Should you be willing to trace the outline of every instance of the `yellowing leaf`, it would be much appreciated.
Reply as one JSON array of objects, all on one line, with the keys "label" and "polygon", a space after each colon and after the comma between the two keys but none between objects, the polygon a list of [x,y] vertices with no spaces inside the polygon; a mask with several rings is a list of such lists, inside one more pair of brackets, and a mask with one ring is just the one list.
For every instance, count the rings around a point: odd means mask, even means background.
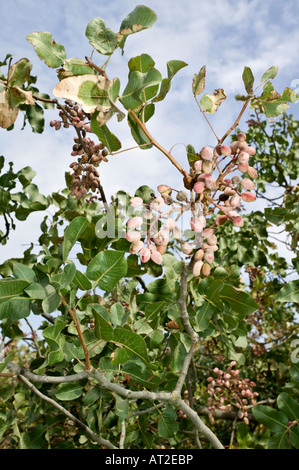
[{"label": "yellowing leaf", "polygon": [[222,102],[226,99],[226,95],[223,89],[217,89],[212,93],[214,94],[207,94],[202,97],[200,101],[200,104],[203,110],[209,113],[215,113],[218,109]]},{"label": "yellowing leaf", "polygon": [[11,108],[9,101],[9,92],[5,90],[1,93],[0,94],[0,127],[7,129],[8,128],[16,121],[18,114],[19,110],[18,107]]}]

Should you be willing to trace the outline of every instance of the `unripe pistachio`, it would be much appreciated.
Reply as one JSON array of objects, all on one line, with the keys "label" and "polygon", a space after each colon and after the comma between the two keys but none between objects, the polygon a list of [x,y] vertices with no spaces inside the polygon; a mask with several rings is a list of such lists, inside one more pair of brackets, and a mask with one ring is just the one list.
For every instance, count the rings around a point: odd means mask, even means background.
[{"label": "unripe pistachio", "polygon": [[177,201],[182,202],[187,201],[187,197],[188,198],[186,193],[183,191],[178,191],[177,195],[176,197]]},{"label": "unripe pistachio", "polygon": [[130,249],[129,250],[131,254],[135,254],[139,252],[144,246],[144,243],[140,240],[136,240],[130,245]]},{"label": "unripe pistachio", "polygon": [[199,161],[195,161],[194,164],[194,168],[195,172],[201,172],[202,170],[203,165],[203,161],[201,160],[197,160]]},{"label": "unripe pistachio", "polygon": [[244,178],[241,182],[241,186],[245,189],[247,190],[251,190],[255,188],[255,185],[253,181],[248,178]]},{"label": "unripe pistachio", "polygon": [[193,252],[193,246],[187,242],[184,242],[181,247],[183,252],[188,255],[192,254]]},{"label": "unripe pistachio", "polygon": [[164,185],[162,184],[157,187],[158,192],[161,194],[165,193],[169,195],[172,193],[172,189],[167,185]]},{"label": "unripe pistachio", "polygon": [[153,253],[152,251],[150,258],[151,256],[151,260],[157,264],[161,264],[163,260],[162,255],[159,251],[154,251]]},{"label": "unripe pistachio", "polygon": [[162,256],[167,250],[167,245],[158,245],[156,251],[158,251]]},{"label": "unripe pistachio", "polygon": [[243,200],[243,201],[248,202],[252,202],[256,200],[256,195],[254,193],[247,191],[245,192],[243,192],[241,196]]},{"label": "unripe pistachio", "polygon": [[258,173],[256,169],[254,167],[248,166],[247,172],[250,177],[254,179],[256,179],[258,177]]},{"label": "unripe pistachio", "polygon": [[249,159],[249,153],[248,153],[244,151],[242,151],[238,156],[238,162],[242,164],[247,163],[248,163]]},{"label": "unripe pistachio", "polygon": [[203,261],[199,260],[200,261],[195,261],[194,265],[193,266],[193,274],[196,278],[197,277],[200,275],[203,264]]},{"label": "unripe pistachio", "polygon": [[208,146],[204,146],[200,152],[200,154],[203,160],[212,160],[213,156],[213,149]]},{"label": "unripe pistachio", "polygon": [[208,275],[209,277],[211,269],[209,264],[205,263],[206,264],[203,264],[201,271],[202,274],[207,277]]},{"label": "unripe pistachio", "polygon": [[250,156],[251,156],[255,155],[256,151],[256,149],[254,147],[250,146],[248,146],[246,150],[247,154],[248,152]]},{"label": "unripe pistachio", "polygon": [[233,196],[236,192],[234,189],[228,186],[227,186],[224,191],[224,195],[225,194],[229,196]]},{"label": "unripe pistachio", "polygon": [[193,188],[194,192],[198,194],[202,193],[204,191],[205,187],[205,183],[203,181],[200,181],[196,182]]},{"label": "unripe pistachio", "polygon": [[148,261],[149,261],[149,260],[151,256],[151,251],[147,248],[142,248],[139,254],[140,254],[140,258],[142,263],[144,263]]},{"label": "unripe pistachio", "polygon": [[190,224],[192,229],[193,230],[198,233],[203,231],[204,225],[203,226],[203,221],[196,217],[192,217],[190,220]]},{"label": "unripe pistachio", "polygon": [[169,241],[169,232],[166,230],[161,230],[151,238],[153,239],[153,240],[156,244],[157,245],[167,245]]},{"label": "unripe pistachio", "polygon": [[194,256],[195,261],[201,261],[203,259],[204,255],[204,251],[202,249],[198,249],[200,250],[197,250]]},{"label": "unripe pistachio", "polygon": [[230,201],[229,201],[231,206],[233,207],[237,207],[240,203],[241,201],[241,197],[237,194],[233,195],[230,199]]},{"label": "unripe pistachio", "polygon": [[248,163],[239,163],[237,167],[239,171],[243,173],[247,171],[248,167]]},{"label": "unripe pistachio", "polygon": [[173,238],[177,239],[181,239],[182,235],[181,229],[179,227],[175,226],[173,229]]},{"label": "unripe pistachio", "polygon": [[227,216],[225,215],[219,215],[216,219],[216,225],[220,226],[224,224],[227,220]]},{"label": "unripe pistachio", "polygon": [[207,243],[203,243],[202,247],[204,251],[212,251],[214,252],[218,250],[218,246],[216,245],[210,245]]},{"label": "unripe pistachio", "polygon": [[147,248],[149,249],[151,253],[152,253],[152,252],[157,250],[157,246],[153,244],[149,244]]},{"label": "unripe pistachio", "polygon": [[227,156],[231,155],[232,150],[231,149],[230,147],[225,145],[221,145],[220,148],[221,154],[225,156]]},{"label": "unripe pistachio", "polygon": [[206,228],[203,232],[203,237],[206,238],[210,237],[210,236],[214,235],[214,230],[211,228]]},{"label": "unripe pistachio", "polygon": [[212,162],[208,161],[204,161],[202,167],[203,172],[206,173],[210,173],[212,172],[213,164]]},{"label": "unripe pistachio", "polygon": [[232,184],[233,184],[237,185],[241,183],[241,179],[240,176],[236,175],[237,176],[233,176],[232,180]]},{"label": "unripe pistachio", "polygon": [[238,141],[242,142],[246,140],[246,134],[242,132],[240,132],[237,136]]},{"label": "unripe pistachio", "polygon": [[128,220],[127,225],[130,228],[136,228],[141,226],[143,222],[143,221],[142,217],[137,216]]},{"label": "unripe pistachio", "polygon": [[247,151],[248,145],[246,142],[239,142],[239,150],[242,151]]},{"label": "unripe pistachio", "polygon": [[126,239],[130,242],[132,242],[140,240],[141,236],[140,232],[138,232],[134,230],[127,232],[126,237]]},{"label": "unripe pistachio", "polygon": [[164,199],[160,196],[151,201],[150,205],[150,209],[152,210],[156,210],[158,211],[163,207],[164,203]]},{"label": "unripe pistachio", "polygon": [[170,205],[173,203],[173,199],[170,195],[166,193],[162,193],[162,195],[161,195],[165,203],[165,204]]},{"label": "unripe pistachio", "polygon": [[215,180],[212,178],[208,179],[206,179],[205,184],[207,188],[213,191],[214,191],[218,188],[217,187]]},{"label": "unripe pistachio", "polygon": [[214,260],[214,252],[209,250],[210,251],[206,251],[204,255],[204,260],[208,262],[208,263],[212,263]]},{"label": "unripe pistachio", "polygon": [[217,243],[217,239],[216,235],[212,235],[208,237],[207,236],[207,241],[208,245],[216,245]]},{"label": "unripe pistachio", "polygon": [[176,221],[173,219],[169,218],[165,221],[164,226],[164,228],[167,230],[172,231],[176,225]]},{"label": "unripe pistachio", "polygon": [[237,152],[239,143],[238,141],[235,141],[231,143],[230,146],[232,154],[235,154]]}]

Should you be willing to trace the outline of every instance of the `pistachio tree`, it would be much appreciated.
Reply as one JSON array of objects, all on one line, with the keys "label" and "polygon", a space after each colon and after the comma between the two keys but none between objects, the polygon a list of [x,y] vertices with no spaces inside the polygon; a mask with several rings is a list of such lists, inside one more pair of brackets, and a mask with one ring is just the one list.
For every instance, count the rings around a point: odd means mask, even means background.
[{"label": "pistachio tree", "polygon": [[[107,28],[102,18],[93,18],[85,28],[87,57],[67,58],[64,46],[56,42],[50,32],[33,32],[26,37],[46,66],[57,70],[57,84],[51,93],[41,93],[37,88],[30,61],[25,57],[16,61],[8,54],[1,64],[0,91],[0,127],[11,131],[20,112],[35,133],[42,133],[45,125],[45,110],[57,109],[57,117],[48,123],[54,131],[74,133],[74,144],[66,158],[72,160],[65,175],[66,188],[44,197],[33,182],[35,172],[27,166],[14,174],[12,161],[8,171],[0,175],[1,221],[0,243],[4,246],[12,229],[21,230],[21,223],[34,211],[44,211],[52,204],[56,209],[54,216],[45,213],[41,226],[38,251],[32,244],[22,258],[7,259],[0,267],[0,316],[2,336],[0,372],[0,442],[2,448],[141,448],[298,448],[298,367],[294,351],[298,302],[298,281],[288,276],[298,270],[298,187],[294,182],[298,173],[298,123],[284,113],[299,97],[288,87],[280,94],[274,88],[273,81],[278,71],[275,65],[256,80],[250,67],[245,66],[242,76],[245,92],[236,97],[241,103],[239,114],[222,137],[211,124],[211,116],[225,106],[226,94],[222,88],[206,93],[206,66],[202,66],[188,86],[203,119],[216,142],[213,147],[200,143],[185,143],[186,163],[185,167],[150,133],[148,122],[159,110],[159,102],[171,96],[172,80],[187,63],[177,58],[166,63],[167,77],[157,69],[153,58],[144,53],[128,61],[128,82],[121,85],[119,77],[109,77],[109,62],[116,49],[123,51],[130,36],[153,26],[157,19],[155,13],[147,6],[137,6],[121,23],[118,33]],[[110,157],[124,151],[120,138],[109,129],[110,120],[126,122],[130,135],[142,153],[156,147],[180,178],[180,187],[174,188],[157,176],[157,188],[150,188],[142,178],[132,194],[119,190],[109,202],[101,178],[101,165],[109,163]],[[275,250],[269,228],[282,224],[294,256],[291,267]],[[270,204],[263,212],[254,210],[248,214],[246,208],[259,197]],[[267,188],[274,180],[281,190],[276,199],[267,197]],[[238,128],[241,117],[251,108],[248,132]],[[28,319],[31,313],[40,321],[37,333]],[[0,167],[4,172],[4,157],[0,157]]]}]

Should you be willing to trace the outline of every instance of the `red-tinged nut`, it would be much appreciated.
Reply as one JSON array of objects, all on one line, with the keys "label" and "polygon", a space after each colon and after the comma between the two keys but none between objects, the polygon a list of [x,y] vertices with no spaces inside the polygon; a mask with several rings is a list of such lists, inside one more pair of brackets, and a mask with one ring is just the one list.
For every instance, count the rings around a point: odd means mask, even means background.
[{"label": "red-tinged nut", "polygon": [[202,274],[206,277],[210,275],[211,269],[209,264],[205,263],[206,264],[203,264],[201,271]]},{"label": "red-tinged nut", "polygon": [[241,185],[244,189],[249,190],[253,190],[255,187],[255,185],[253,181],[248,178],[244,178],[241,182]]},{"label": "red-tinged nut", "polygon": [[231,155],[232,151],[230,147],[226,145],[221,145],[220,148],[221,154],[225,156],[227,156]]},{"label": "red-tinged nut", "polygon": [[239,142],[237,141],[232,142],[230,145],[232,155],[233,154],[235,154],[238,150]]},{"label": "red-tinged nut", "polygon": [[224,194],[229,196],[233,196],[236,192],[234,189],[228,186],[224,189]]},{"label": "red-tinged nut", "polygon": [[[172,320],[166,324],[167,327],[173,329],[180,329],[180,327],[179,323],[175,320]],[[178,411],[182,414],[184,413],[180,410]]]},{"label": "red-tinged nut", "polygon": [[188,255],[192,254],[193,252],[193,246],[187,242],[184,242],[181,247],[181,248],[183,252],[184,253]]},{"label": "red-tinged nut", "polygon": [[142,248],[139,253],[142,264],[143,263],[148,262],[151,256],[151,253],[149,249],[147,248]]},{"label": "red-tinged nut", "polygon": [[248,146],[246,142],[239,142],[239,146],[238,146],[240,151],[244,151],[248,152],[247,151]]},{"label": "red-tinged nut", "polygon": [[241,200],[241,197],[237,194],[236,194],[230,198],[229,202],[232,207],[236,207],[240,204]]},{"label": "red-tinged nut", "polygon": [[142,217],[137,216],[128,220],[127,224],[128,228],[136,228],[141,226],[143,222],[143,221]]},{"label": "red-tinged nut", "polygon": [[227,219],[228,219],[226,215],[219,215],[216,219],[216,225],[220,226],[224,224],[225,222],[226,224]]},{"label": "red-tinged nut", "polygon": [[194,164],[194,168],[195,172],[201,172],[202,170],[203,165],[203,161],[201,160],[197,160],[199,161],[195,161]]},{"label": "red-tinged nut", "polygon": [[161,263],[162,265],[163,257],[162,259],[162,255],[158,250],[153,252],[152,252],[150,257],[153,262],[160,265]]},{"label": "red-tinged nut", "polygon": [[247,172],[250,177],[254,179],[256,179],[258,177],[258,173],[256,169],[254,167],[248,166]]},{"label": "red-tinged nut", "polygon": [[206,228],[203,232],[203,237],[206,238],[210,237],[210,236],[214,235],[214,230],[211,228]]},{"label": "red-tinged nut", "polygon": [[247,154],[248,152],[250,156],[251,156],[255,155],[256,151],[256,149],[254,147],[250,146],[248,146],[246,150]]},{"label": "red-tinged nut", "polygon": [[206,251],[204,255],[204,260],[208,262],[208,263],[212,263],[214,260],[214,252],[211,250],[207,251]]},{"label": "red-tinged nut", "polygon": [[239,163],[237,167],[239,171],[243,173],[247,172],[248,167],[248,163]]},{"label": "red-tinged nut", "polygon": [[157,234],[153,235],[152,239],[156,244],[157,246],[162,245],[167,245],[169,241],[169,232],[166,230],[160,230]]},{"label": "red-tinged nut", "polygon": [[138,232],[133,230],[128,232],[127,231],[126,238],[129,242],[133,242],[139,240],[140,240],[141,236],[140,232]]},{"label": "red-tinged nut", "polygon": [[172,193],[172,189],[167,185],[162,184],[158,186],[157,189],[160,194],[164,194],[165,193],[169,195]]},{"label": "red-tinged nut", "polygon": [[244,202],[254,202],[256,199],[256,195],[254,193],[246,191],[247,192],[243,192],[241,196]]},{"label": "red-tinged nut", "polygon": [[194,260],[197,261],[201,261],[203,259],[204,255],[204,251],[202,249],[198,249],[200,250],[197,250],[194,256]]},{"label": "red-tinged nut", "polygon": [[132,197],[130,200],[130,205],[135,208],[141,207],[143,205],[143,201],[142,198],[138,197]]},{"label": "red-tinged nut", "polygon": [[246,134],[242,132],[240,132],[237,136],[238,141],[242,142],[245,141],[246,141]]},{"label": "red-tinged nut", "polygon": [[55,127],[57,121],[55,120],[51,120],[49,124],[50,126],[51,127]]},{"label": "red-tinged nut", "polygon": [[148,246],[148,250],[149,249],[151,253],[157,250],[157,246],[153,244],[149,244]]},{"label": "red-tinged nut", "polygon": [[196,182],[193,188],[194,192],[198,194],[204,193],[203,192],[205,188],[205,183],[203,181],[199,181],[197,182]]},{"label": "red-tinged nut", "polygon": [[202,167],[203,172],[206,173],[211,173],[213,168],[213,163],[210,161],[204,161]]},{"label": "red-tinged nut", "polygon": [[196,260],[193,266],[193,274],[196,278],[197,277],[200,275],[203,264],[203,261],[199,260],[197,262]]},{"label": "red-tinged nut", "polygon": [[84,127],[85,131],[91,133],[89,132],[93,132],[92,131],[90,124],[85,124]]},{"label": "red-tinged nut", "polygon": [[196,217],[192,217],[190,220],[190,224],[192,229],[193,230],[197,233],[202,232],[204,228],[203,222],[202,219],[200,219]]},{"label": "red-tinged nut", "polygon": [[238,162],[242,164],[247,163],[248,163],[249,159],[249,153],[244,151],[242,151],[238,156]]},{"label": "red-tinged nut", "polygon": [[158,251],[162,256],[167,250],[167,245],[158,245],[156,249],[156,251]]},{"label": "red-tinged nut", "polygon": [[201,156],[203,160],[212,160],[213,156],[213,150],[209,146],[205,146],[201,149],[200,153],[200,157]]},{"label": "red-tinged nut", "polygon": [[210,245],[207,243],[203,243],[202,248],[205,251],[214,251],[214,252],[218,250],[218,246],[216,245]]},{"label": "red-tinged nut", "polygon": [[130,245],[130,249],[129,250],[131,254],[136,254],[144,247],[144,243],[140,240],[136,240]]}]

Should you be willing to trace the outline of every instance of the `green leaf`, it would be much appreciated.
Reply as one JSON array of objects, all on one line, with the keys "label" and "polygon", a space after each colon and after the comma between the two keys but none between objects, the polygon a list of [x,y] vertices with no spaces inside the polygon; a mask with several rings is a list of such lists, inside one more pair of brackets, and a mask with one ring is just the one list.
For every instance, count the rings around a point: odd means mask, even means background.
[{"label": "green leaf", "polygon": [[107,310],[103,307],[99,305],[95,304],[90,304],[88,308],[92,310],[92,314],[93,314],[95,322],[95,329],[94,329],[96,337],[105,341],[111,341],[113,338],[113,329],[109,322],[109,314]]},{"label": "green leaf", "polygon": [[158,102],[163,100],[169,91],[171,87],[171,81],[174,75],[182,68],[188,65],[188,64],[182,61],[178,60],[174,60],[167,62],[167,64],[168,78],[164,78],[161,83],[160,89],[158,94],[152,100],[152,102]]},{"label": "green leaf", "polygon": [[81,290],[87,290],[91,289],[91,283],[84,274],[77,270],[75,276],[73,280],[73,283]]},{"label": "green leaf", "polygon": [[127,36],[145,29],[152,27],[156,21],[157,17],[153,10],[145,6],[139,5],[122,21],[119,33],[117,33],[117,40],[119,44],[119,47],[123,50]]},{"label": "green leaf", "polygon": [[265,111],[266,117],[275,117],[285,112],[289,107],[288,103],[296,103],[299,99],[299,95],[295,91],[290,88],[285,88],[282,95],[275,91],[272,83],[268,81],[264,86],[262,95],[260,96],[259,100]]},{"label": "green leaf", "polygon": [[61,44],[55,42],[52,38],[51,33],[47,32],[34,32],[26,36],[26,38],[34,47],[39,58],[45,62],[47,66],[52,68],[56,68],[60,66],[64,62],[66,58],[66,54],[65,49]]},{"label": "green leaf", "polygon": [[94,69],[87,64],[85,60],[78,58],[72,58],[67,60],[63,63],[61,68],[57,70],[57,74],[60,81],[61,80],[68,77],[80,75],[85,75],[90,74],[95,75]]},{"label": "green leaf", "polygon": [[75,400],[79,398],[83,393],[84,388],[80,383],[76,382],[77,383],[69,383],[61,384],[57,392],[55,392],[55,395],[58,400],[66,401]]},{"label": "green leaf", "polygon": [[29,282],[25,280],[13,279],[2,279],[4,280],[0,280],[0,304],[7,301],[12,298],[21,295],[23,292],[24,288],[28,286]]},{"label": "green leaf", "polygon": [[29,80],[30,74],[30,73],[32,66],[31,62],[26,58],[23,58],[11,66],[10,70],[9,81],[8,85],[11,87],[19,87]]},{"label": "green leaf", "polygon": [[281,392],[277,398],[277,403],[279,410],[285,414],[288,418],[290,421],[299,420],[299,406],[298,402],[294,400],[291,396],[284,392]]},{"label": "green leaf", "polygon": [[28,283],[32,283],[35,277],[35,273],[30,267],[18,262],[14,262],[13,265],[13,273],[16,278],[27,281]]},{"label": "green leaf", "polygon": [[110,153],[117,151],[122,147],[121,143],[117,137],[109,130],[106,124],[100,126],[97,120],[98,111],[92,114],[91,125],[91,127],[92,131],[96,134],[100,141],[103,143]]},{"label": "green leaf", "polygon": [[[127,117],[128,121],[128,124],[131,130],[132,136],[137,144],[143,147],[140,147],[141,150],[147,150],[153,147],[150,140],[136,122],[133,118],[130,113],[129,113]],[[140,119],[142,111],[142,109],[136,116]],[[144,144],[148,144],[149,145],[144,145]]]},{"label": "green leaf", "polygon": [[[128,110],[134,110],[139,108],[145,102],[145,98],[142,94],[143,91],[156,85],[159,85],[162,80],[161,74],[156,68],[152,67],[145,73],[135,71],[130,74],[128,83],[121,97],[121,101],[124,107]],[[147,99],[149,98],[147,95]]]},{"label": "green leaf", "polygon": [[55,323],[43,330],[43,335],[50,349],[46,363],[49,365],[55,364],[64,360],[64,356],[63,349],[65,342],[65,336],[61,334],[62,330],[66,327],[66,322],[59,317],[55,319]]},{"label": "green leaf", "polygon": [[177,414],[175,410],[172,405],[168,404],[167,405],[165,409],[162,414],[160,414],[158,422],[158,432],[160,437],[166,439],[173,437],[177,432],[178,430],[178,423],[176,422],[177,418]]},{"label": "green leaf", "polygon": [[161,381],[158,376],[153,376],[153,371],[146,369],[144,363],[141,364],[141,361],[136,360],[134,361],[130,361],[126,362],[122,368],[122,373],[128,373],[132,378],[135,381],[142,384],[144,387],[149,388],[156,387]]},{"label": "green leaf", "polygon": [[214,94],[206,94],[201,98],[200,103],[201,106],[203,111],[205,111],[209,113],[215,113],[218,109],[219,107],[226,98],[226,95],[223,89],[217,89],[212,93]]},{"label": "green leaf", "polygon": [[215,308],[212,304],[207,301],[203,304],[203,305],[196,309],[196,331],[203,331],[209,327],[210,321],[215,310]]},{"label": "green leaf", "polygon": [[66,229],[64,233],[63,250],[63,261],[66,260],[71,250],[76,242],[81,236],[87,227],[89,223],[85,217],[80,216],[73,219],[70,223]]},{"label": "green leaf", "polygon": [[272,408],[268,406],[262,405],[257,405],[252,410],[255,417],[257,421],[265,425],[270,431],[275,432],[280,432],[287,429],[288,424],[288,420],[287,416],[283,413]]},{"label": "green leaf", "polygon": [[42,306],[43,310],[47,313],[51,313],[55,311],[59,306],[61,301],[61,297],[53,286],[49,284],[49,285],[45,286],[45,290],[46,294],[42,302]]},{"label": "green leaf", "polygon": [[47,294],[44,288],[41,284],[37,283],[33,283],[25,289],[25,291],[31,299],[44,299]]},{"label": "green leaf", "polygon": [[282,287],[276,296],[275,301],[284,302],[293,302],[298,303],[299,301],[299,280],[294,280],[296,281],[291,281]]},{"label": "green leaf", "polygon": [[124,421],[125,420],[128,413],[129,407],[129,403],[127,399],[124,399],[117,395],[116,394],[115,411],[116,414],[119,418],[120,422]]},{"label": "green leaf", "polygon": [[125,276],[127,272],[127,263],[124,257],[124,252],[118,251],[107,250],[97,254],[89,263],[87,268],[86,273],[87,278],[93,281],[96,281],[96,284],[102,289],[109,292],[116,286],[117,282]]},{"label": "green leaf", "polygon": [[113,338],[111,341],[117,344],[125,347],[133,354],[137,356],[146,364],[152,368],[154,366],[150,362],[148,357],[146,344],[143,338],[139,335],[135,333],[130,330],[123,328],[118,327],[113,330],[114,331]]},{"label": "green leaf", "polygon": [[199,73],[194,76],[192,84],[192,89],[194,96],[199,96],[197,95],[201,94],[205,87],[206,65],[205,67],[205,65],[200,69]]},{"label": "green leaf", "polygon": [[0,320],[7,318],[13,321],[16,321],[22,318],[26,318],[30,313],[30,300],[26,297],[14,297],[4,302],[0,302]]},{"label": "green leaf", "polygon": [[111,306],[110,313],[111,317],[111,321],[114,326],[121,326],[123,325],[123,321],[125,317],[126,313],[124,308],[120,302],[117,302]]},{"label": "green leaf", "polygon": [[86,37],[89,39],[89,43],[100,53],[104,55],[111,55],[118,46],[117,38],[115,32],[110,29],[106,28],[105,23],[99,16],[90,21],[87,26],[85,33]]},{"label": "green leaf", "polygon": [[25,127],[26,121],[27,119],[33,131],[33,132],[41,134],[44,130],[45,121],[44,120],[44,111],[42,107],[36,103],[35,102],[35,106],[24,104],[20,105],[20,109],[24,111],[25,111],[25,115],[23,128]]},{"label": "green leaf", "polygon": [[246,90],[248,94],[252,93],[253,90],[254,78],[252,71],[250,68],[245,66],[243,72],[242,77],[244,84]]},{"label": "green leaf", "polygon": [[154,67],[155,63],[155,62],[152,58],[152,57],[147,54],[141,54],[141,55],[134,57],[129,60],[128,65],[130,71],[129,74],[134,73],[132,72],[137,71],[143,73],[147,73],[150,69]]},{"label": "green leaf", "polygon": [[238,291],[233,287],[229,285],[225,285],[220,293],[220,298],[231,306],[232,310],[238,313],[243,316],[248,315],[256,311],[258,307],[254,300],[247,292],[243,291]]},{"label": "green leaf", "polygon": [[270,79],[274,79],[278,72],[278,66],[272,66],[263,74],[261,79],[261,83],[263,83]]},{"label": "green leaf", "polygon": [[265,208],[264,212],[265,214],[266,219],[271,223],[275,224],[276,225],[280,225],[285,222],[285,218],[288,213],[288,211],[282,207],[273,208]]}]

